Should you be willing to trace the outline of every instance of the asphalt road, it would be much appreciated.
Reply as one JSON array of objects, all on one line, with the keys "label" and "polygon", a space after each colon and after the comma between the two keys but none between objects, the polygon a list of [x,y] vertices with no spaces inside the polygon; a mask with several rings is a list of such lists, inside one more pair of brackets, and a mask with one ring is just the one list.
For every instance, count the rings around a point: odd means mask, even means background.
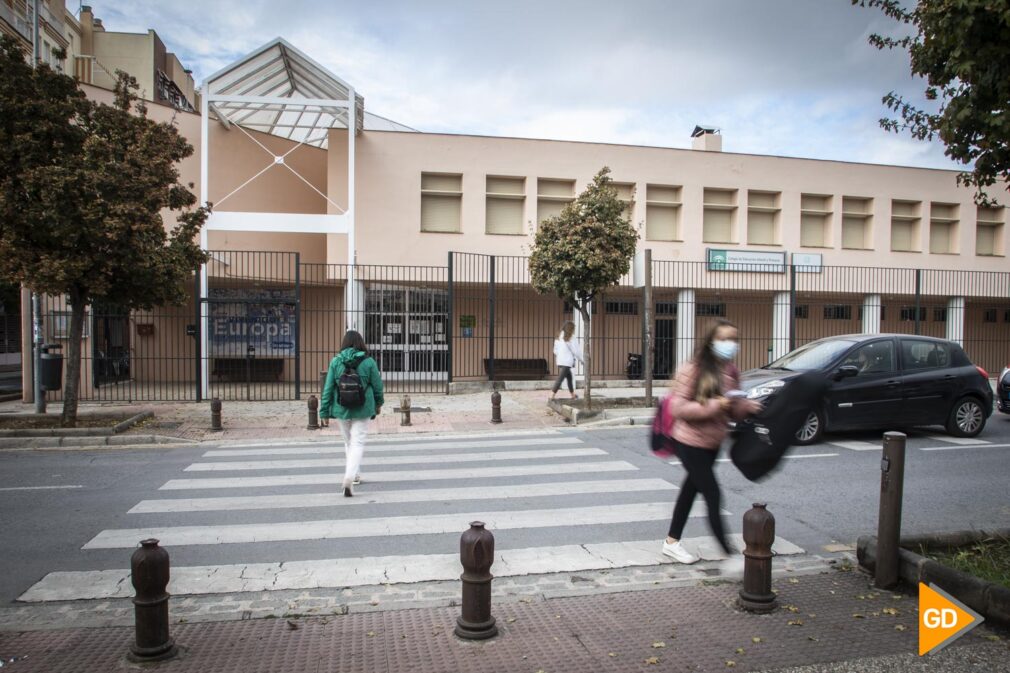
[{"label": "asphalt road", "polygon": [[[441,514],[459,515],[461,532],[469,520],[488,512],[542,511],[547,520],[495,533],[499,550],[651,539],[663,539],[668,523],[658,518],[635,520],[634,509],[673,503],[683,468],[658,462],[647,450],[645,427],[525,435],[525,445],[500,448],[500,453],[517,452],[507,460],[465,461],[488,440],[509,441],[505,433],[474,438],[468,446],[441,448],[429,445],[437,438],[417,438],[412,449],[391,447],[366,451],[363,483],[351,506],[340,499],[326,506],[305,507],[297,498],[340,490],[338,484],[269,485],[165,491],[161,488],[172,481],[211,478],[284,477],[342,472],[342,467],[276,463],[274,468],[238,469],[220,462],[339,459],[341,455],[299,455],[271,455],[221,458],[204,456],[209,447],[136,451],[53,451],[0,453],[0,537],[3,547],[0,600],[7,605],[49,572],[128,568],[131,549],[124,547],[94,548],[104,532],[195,526],[214,531],[232,524],[252,524],[252,538],[229,543],[203,542],[170,547],[173,565],[211,565],[457,552],[459,532],[425,532],[426,520]],[[820,555],[832,544],[853,544],[857,536],[876,531],[880,473],[880,433],[829,436],[827,443],[795,450],[779,472],[760,484],[748,482],[727,462],[718,466],[729,530],[739,532],[741,515],[756,501],[767,502],[776,519],[778,536]],[[996,413],[976,445],[952,443],[948,438],[917,433],[909,439],[906,467],[903,530],[910,533],[1010,525],[1010,417]],[[129,513],[141,501],[177,498],[264,497],[274,495],[294,496],[295,506],[207,511]],[[285,541],[263,541],[260,532],[323,519],[368,530],[392,517],[416,516],[417,527],[389,534],[351,533]],[[631,511],[627,521],[603,523],[581,522],[551,525],[551,513],[569,509]],[[534,492],[537,484],[590,484],[584,491],[557,496]],[[608,486],[630,478],[667,481],[666,490],[629,487],[610,491]],[[394,501],[404,489],[446,489],[427,498]],[[481,475],[474,469],[530,468],[529,475]],[[707,535],[703,518],[691,518],[684,537]],[[518,489],[517,493],[490,500],[479,489]],[[414,477],[422,470],[460,470],[457,476]],[[589,470],[598,463],[618,465],[613,473]],[[561,466],[552,472],[535,472],[546,464]],[[391,475],[369,483],[369,473]],[[379,456],[394,464],[376,465]],[[467,495],[454,490],[478,487]]]}]

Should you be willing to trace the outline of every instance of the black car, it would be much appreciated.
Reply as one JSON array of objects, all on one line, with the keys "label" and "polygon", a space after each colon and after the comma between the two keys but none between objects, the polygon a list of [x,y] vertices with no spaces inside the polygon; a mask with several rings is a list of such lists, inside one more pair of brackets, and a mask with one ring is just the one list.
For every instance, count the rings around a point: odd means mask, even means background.
[{"label": "black car", "polygon": [[1003,369],[998,379],[996,388],[997,390],[998,408],[1003,413],[1010,414],[1010,366]]},{"label": "black car", "polygon": [[[974,437],[982,431],[993,409],[993,395],[987,372],[973,364],[960,346],[950,341],[928,337],[891,334],[832,336],[807,344],[764,367],[743,373],[740,386],[752,400],[767,401],[801,372],[818,371],[831,381],[822,404],[808,418],[797,434],[798,444],[814,444],[828,431],[867,429],[891,430],[916,426],[943,425],[949,434],[960,437]],[[1001,410],[1010,408],[1005,391],[1001,396]],[[1010,382],[1005,382],[1003,391],[1010,387]]]}]

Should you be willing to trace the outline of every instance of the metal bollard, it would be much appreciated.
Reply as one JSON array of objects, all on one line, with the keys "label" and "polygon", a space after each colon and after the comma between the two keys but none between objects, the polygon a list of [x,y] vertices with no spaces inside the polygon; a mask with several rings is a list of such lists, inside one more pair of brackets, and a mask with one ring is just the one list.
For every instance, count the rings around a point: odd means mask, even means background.
[{"label": "metal bollard", "polygon": [[481,640],[494,637],[498,632],[495,619],[491,614],[491,582],[493,577],[489,571],[494,559],[494,538],[492,533],[486,530],[483,522],[475,521],[470,523],[470,528],[462,534],[460,541],[460,557],[464,571],[460,576],[462,583],[462,610],[454,633],[461,638],[473,640]]},{"label": "metal bollard", "polygon": [[501,412],[501,394],[496,390],[494,390],[491,397],[492,413],[491,423],[496,423],[494,424],[502,423]]},{"label": "metal bollard", "polygon": [[883,456],[881,462],[881,480],[877,540],[877,556],[874,581],[876,587],[886,589],[894,587],[899,582],[899,555],[904,465],[905,461],[906,435],[899,432],[885,432],[883,442]]},{"label": "metal bollard", "polygon": [[131,579],[136,592],[133,602],[135,606],[135,641],[131,646],[128,658],[136,662],[157,661],[172,658],[177,654],[177,647],[169,632],[169,595],[166,591],[170,576],[169,553],[159,546],[159,540],[151,538],[141,541],[141,547],[134,552],[131,558]]},{"label": "metal bollard", "polygon": [[319,403],[317,398],[312,394],[308,400],[308,421],[307,430],[319,430],[318,407]]},{"label": "metal bollard", "polygon": [[773,515],[767,511],[765,503],[754,503],[752,508],[743,516],[743,536],[745,544],[743,585],[739,592],[738,604],[748,611],[760,613],[769,612],[777,608],[776,596],[772,590],[772,547],[775,537],[775,521]]},{"label": "metal bollard", "polygon": [[411,400],[409,395],[404,395],[401,399],[400,413],[402,413],[400,426],[411,426]]},{"label": "metal bollard", "polygon": [[211,402],[211,431],[218,432],[223,430],[222,423],[222,404],[220,398],[214,397]]}]

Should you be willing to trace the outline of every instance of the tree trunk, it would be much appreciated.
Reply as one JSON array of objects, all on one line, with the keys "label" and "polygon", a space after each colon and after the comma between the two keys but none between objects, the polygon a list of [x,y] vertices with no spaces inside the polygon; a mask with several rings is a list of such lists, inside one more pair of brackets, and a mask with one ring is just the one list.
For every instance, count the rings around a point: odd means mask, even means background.
[{"label": "tree trunk", "polygon": [[69,338],[67,342],[67,351],[65,365],[64,402],[61,420],[61,427],[76,427],[80,381],[82,340],[85,312],[84,297],[71,294],[71,317]]},{"label": "tree trunk", "polygon": [[583,346],[584,368],[585,372],[584,379],[584,389],[585,410],[591,409],[591,361],[591,345],[590,341],[591,333],[591,317],[589,309],[589,300],[585,300],[578,308],[583,320]]}]

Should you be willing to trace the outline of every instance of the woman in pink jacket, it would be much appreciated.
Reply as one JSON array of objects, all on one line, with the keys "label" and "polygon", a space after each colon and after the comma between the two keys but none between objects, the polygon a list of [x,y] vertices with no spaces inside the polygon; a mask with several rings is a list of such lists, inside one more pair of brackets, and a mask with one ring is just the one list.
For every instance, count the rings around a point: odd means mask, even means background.
[{"label": "woman in pink jacket", "polygon": [[729,321],[719,320],[702,340],[692,360],[679,368],[669,397],[670,413],[674,421],[672,436],[678,456],[686,474],[673,514],[668,536],[662,547],[662,553],[682,563],[693,563],[700,560],[684,548],[680,540],[696,495],[700,492],[707,503],[709,527],[727,555],[732,558],[735,554],[727,543],[720,515],[721,495],[713,470],[715,460],[731,419],[741,420],[760,410],[760,404],[739,395],[739,371],[731,364],[738,351],[738,329]]}]

